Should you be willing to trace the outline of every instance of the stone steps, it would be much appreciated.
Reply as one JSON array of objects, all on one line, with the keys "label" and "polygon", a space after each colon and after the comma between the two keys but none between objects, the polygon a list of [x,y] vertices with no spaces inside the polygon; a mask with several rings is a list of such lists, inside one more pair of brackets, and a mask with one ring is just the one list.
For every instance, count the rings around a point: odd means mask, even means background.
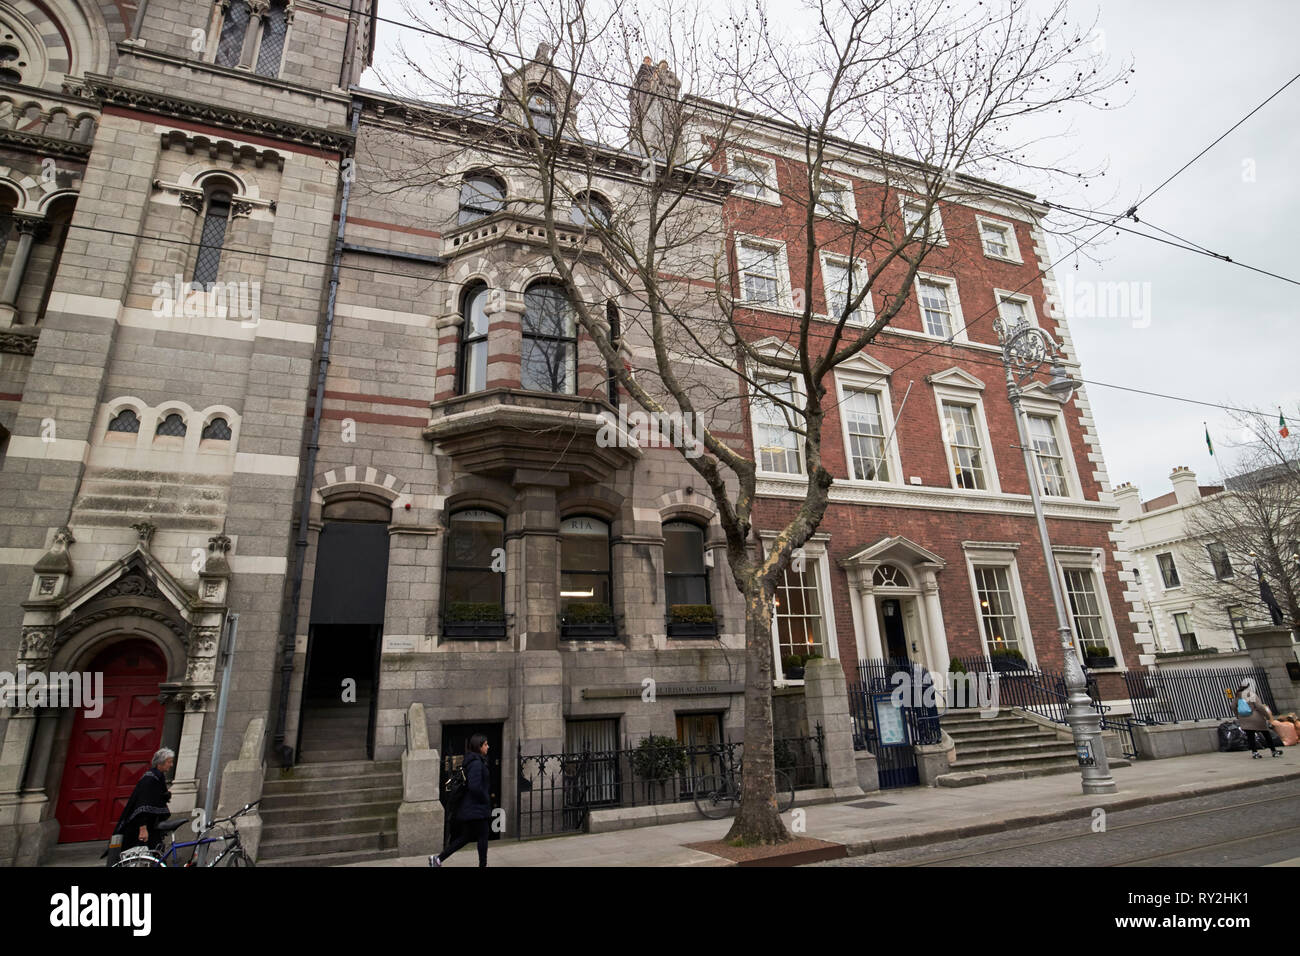
[{"label": "stone steps", "polygon": [[259,865],[329,866],[391,857],[396,855],[398,810],[402,797],[401,761],[377,762],[361,759],[307,764],[269,775],[264,784],[260,812],[265,823],[259,850]]},{"label": "stone steps", "polygon": [[[977,711],[951,712],[943,717],[943,727],[956,745],[955,760],[950,766],[950,771],[936,778],[938,786],[953,787],[1078,771],[1077,757],[1072,740],[1058,738],[1055,731],[1005,709],[993,717],[981,717]],[[1128,766],[1128,761],[1111,759],[1110,767]]]}]

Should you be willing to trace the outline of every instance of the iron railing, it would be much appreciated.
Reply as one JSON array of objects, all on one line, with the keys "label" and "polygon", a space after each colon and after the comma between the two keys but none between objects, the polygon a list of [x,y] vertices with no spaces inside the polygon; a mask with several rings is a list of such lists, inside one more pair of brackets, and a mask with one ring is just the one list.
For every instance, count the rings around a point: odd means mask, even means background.
[{"label": "iron railing", "polygon": [[[527,754],[517,753],[518,796],[516,838],[539,836],[584,830],[591,809],[661,805],[693,800],[697,790],[716,789],[729,773],[743,774],[743,743],[730,741],[715,744],[636,747],[617,750]],[[787,772],[796,790],[829,787],[824,730],[819,722],[814,735],[774,738],[775,766]]]},{"label": "iron railing", "polygon": [[[936,705],[924,703],[935,698],[928,692],[934,678],[925,668],[906,659],[866,659],[858,661],[858,678],[847,683],[855,750],[875,750],[874,715],[870,712],[872,695],[892,693],[902,687],[904,695],[903,719],[907,725],[909,738],[913,744],[939,744],[942,739],[940,715]],[[900,673],[908,675],[907,683],[900,682],[895,676]]]},{"label": "iron railing", "polygon": [[1245,679],[1253,680],[1258,698],[1276,713],[1276,706],[1267,675],[1262,668],[1252,667],[1230,668],[1194,668],[1163,671],[1127,672],[1124,676],[1134,716],[1145,723],[1170,723],[1211,719],[1228,720],[1236,717],[1236,690]]}]

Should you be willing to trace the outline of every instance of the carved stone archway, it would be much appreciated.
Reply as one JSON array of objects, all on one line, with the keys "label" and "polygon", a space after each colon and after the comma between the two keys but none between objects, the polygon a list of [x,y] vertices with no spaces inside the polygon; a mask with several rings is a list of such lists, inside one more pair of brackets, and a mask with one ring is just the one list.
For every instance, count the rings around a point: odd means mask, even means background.
[{"label": "carved stone archway", "polygon": [[[81,586],[68,591],[73,572],[71,549],[76,540],[68,527],[56,530],[52,546],[35,565],[29,601],[24,602],[23,630],[16,662],[27,674],[82,671],[103,649],[120,640],[143,637],[156,644],[167,662],[167,678],[160,686],[160,701],[170,710],[163,740],[177,751],[171,810],[183,813],[197,804],[198,754],[206,714],[215,704],[217,655],[227,611],[230,539],[222,535],[211,538],[196,591],[183,585],[149,552],[154,527],[143,521],[133,526],[139,536],[136,546]],[[61,770],[54,748],[56,740],[66,738],[75,713],[69,708],[26,708],[13,709],[0,748],[0,863],[37,864],[58,833],[53,816]]]}]

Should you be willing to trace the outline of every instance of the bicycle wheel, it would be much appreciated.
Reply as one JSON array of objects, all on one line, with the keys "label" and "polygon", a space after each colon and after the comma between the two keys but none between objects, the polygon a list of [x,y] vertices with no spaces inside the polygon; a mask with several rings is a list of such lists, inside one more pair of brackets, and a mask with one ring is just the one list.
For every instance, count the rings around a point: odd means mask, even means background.
[{"label": "bicycle wheel", "polygon": [[124,851],[120,859],[114,864],[112,868],[127,867],[163,867],[164,864],[159,856],[146,847],[136,847]]},{"label": "bicycle wheel", "polygon": [[222,867],[254,867],[255,863],[241,846],[230,852],[219,864]]},{"label": "bicycle wheel", "polygon": [[781,770],[775,770],[774,779],[778,812],[785,813],[793,807],[795,800],[795,791],[789,775]]},{"label": "bicycle wheel", "polygon": [[726,781],[715,779],[696,788],[694,796],[694,801],[698,811],[705,817],[709,819],[722,819],[731,813],[735,806],[735,794],[727,785]]}]

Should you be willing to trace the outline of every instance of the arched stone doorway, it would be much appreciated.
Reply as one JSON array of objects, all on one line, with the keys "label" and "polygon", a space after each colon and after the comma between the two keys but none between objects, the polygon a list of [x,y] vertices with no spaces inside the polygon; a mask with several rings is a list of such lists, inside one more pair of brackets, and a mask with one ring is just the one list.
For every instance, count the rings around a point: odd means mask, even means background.
[{"label": "arched stone doorway", "polygon": [[159,699],[159,687],[168,674],[164,656],[151,641],[130,638],[113,643],[94,658],[89,671],[104,673],[102,705],[99,715],[92,718],[85,709],[76,713],[60,787],[56,815],[60,824],[59,843],[107,839],[111,834],[123,808],[140,776],[148,769],[152,755],[161,746],[165,710]]}]

